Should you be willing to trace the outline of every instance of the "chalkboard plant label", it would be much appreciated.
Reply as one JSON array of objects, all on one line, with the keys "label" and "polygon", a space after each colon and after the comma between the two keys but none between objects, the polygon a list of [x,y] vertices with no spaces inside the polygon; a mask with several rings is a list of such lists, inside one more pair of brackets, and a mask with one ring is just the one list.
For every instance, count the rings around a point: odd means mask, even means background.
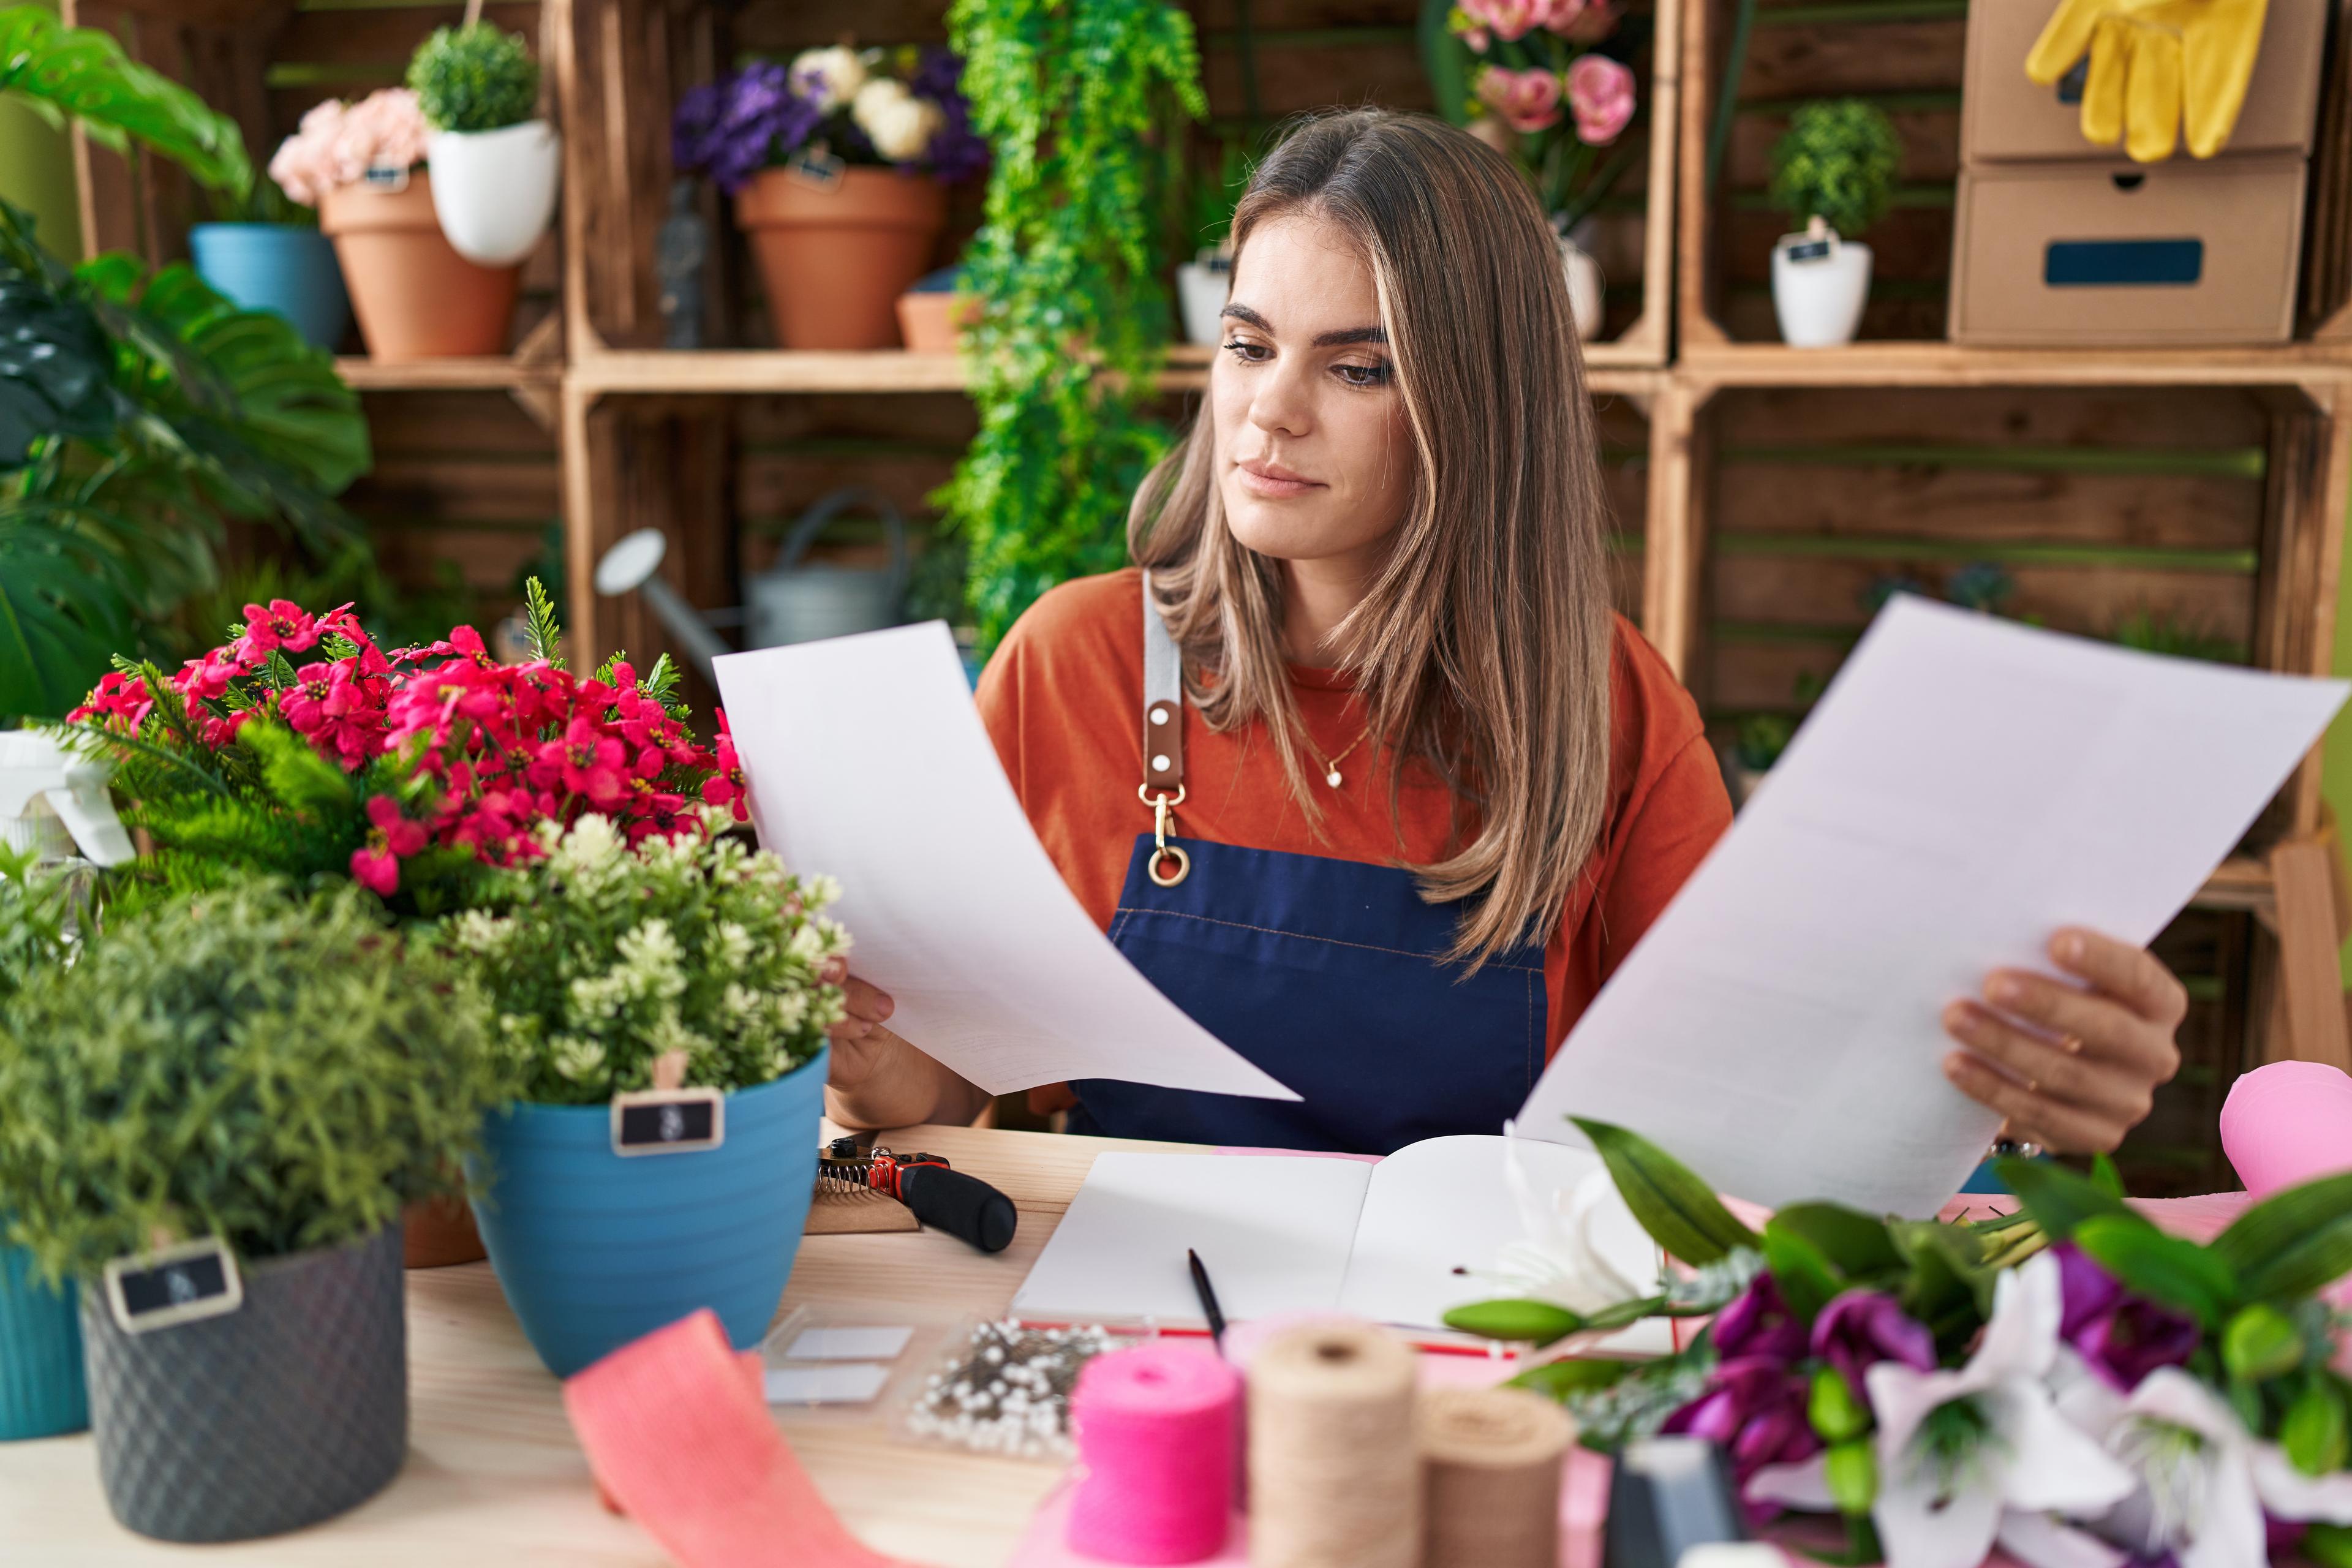
[{"label": "chalkboard plant label", "polygon": [[208,1237],[115,1259],[104,1266],[103,1280],[106,1300],[116,1325],[128,1334],[136,1335],[233,1313],[244,1304],[243,1280],[235,1258],[222,1237]]},{"label": "chalkboard plant label", "polygon": [[614,1153],[625,1157],[706,1152],[721,1146],[725,1134],[725,1099],[720,1089],[708,1088],[658,1089],[618,1094],[611,1103],[612,1146]]}]

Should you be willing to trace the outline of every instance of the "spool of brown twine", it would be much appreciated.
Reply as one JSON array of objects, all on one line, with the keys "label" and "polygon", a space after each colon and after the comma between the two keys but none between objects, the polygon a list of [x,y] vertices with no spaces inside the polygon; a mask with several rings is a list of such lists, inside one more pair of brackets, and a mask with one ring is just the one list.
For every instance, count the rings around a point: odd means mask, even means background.
[{"label": "spool of brown twine", "polygon": [[1248,1372],[1250,1559],[1253,1568],[1417,1568],[1423,1552],[1422,1487],[1413,1422],[1415,1371],[1413,1355],[1402,1342],[1369,1324],[1331,1322],[1305,1326],[1276,1339],[1258,1352]]},{"label": "spool of brown twine", "polygon": [[1425,1488],[1426,1568],[1553,1568],[1559,1560],[1559,1515],[1564,1452],[1572,1436],[1570,1422],[1558,1405],[1523,1389],[1439,1390],[1422,1395],[1415,1421]]}]

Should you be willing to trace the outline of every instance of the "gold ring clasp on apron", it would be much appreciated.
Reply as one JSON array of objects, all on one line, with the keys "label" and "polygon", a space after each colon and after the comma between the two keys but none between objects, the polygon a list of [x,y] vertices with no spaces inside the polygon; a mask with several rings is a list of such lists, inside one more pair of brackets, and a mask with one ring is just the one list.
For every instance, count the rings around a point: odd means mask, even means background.
[{"label": "gold ring clasp on apron", "polygon": [[[1154,852],[1147,863],[1147,874],[1154,884],[1164,889],[1176,887],[1187,879],[1191,867],[1189,855],[1181,846],[1171,845],[1168,840],[1172,823],[1172,807],[1185,799],[1185,787],[1181,784],[1172,800],[1164,791],[1154,796],[1147,795],[1147,786],[1139,784],[1138,798],[1147,800],[1154,806]],[[1163,874],[1162,865],[1172,862],[1173,869]]]}]

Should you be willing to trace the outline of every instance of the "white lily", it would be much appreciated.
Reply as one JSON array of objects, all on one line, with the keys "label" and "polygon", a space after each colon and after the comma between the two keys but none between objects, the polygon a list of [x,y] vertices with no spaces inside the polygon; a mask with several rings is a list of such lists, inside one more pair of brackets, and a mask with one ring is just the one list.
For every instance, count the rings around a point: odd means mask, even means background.
[{"label": "white lily", "polygon": [[2264,1512],[2288,1520],[2352,1524],[2352,1476],[2309,1477],[2295,1468],[2277,1445],[2255,1439],[2219,1394],[2179,1368],[2162,1367],[2147,1374],[2126,1399],[2109,1394],[2105,1408],[2082,1412],[2104,1425],[2104,1444],[2137,1475],[2136,1492],[2095,1523],[2102,1534],[2148,1558],[2172,1553],[2181,1568],[2262,1568],[2267,1560]]},{"label": "white lily", "polygon": [[1865,1373],[1869,1401],[1877,1421],[1875,1442],[1879,1487],[1872,1514],[1891,1568],[1976,1568],[1996,1543],[2040,1563],[2102,1564],[2120,1560],[2088,1538],[2056,1524],[2052,1514],[2088,1515],[2109,1509],[2133,1493],[2136,1478],[2090,1436],[2067,1421],[2055,1407],[2047,1382],[2057,1356],[2063,1299],[2057,1262],[2045,1253],[2000,1277],[1991,1316],[1974,1353],[1961,1368],[1922,1373],[1895,1361],[1879,1363]]},{"label": "white lily", "polygon": [[1655,1249],[1625,1204],[1606,1168],[1593,1170],[1565,1189],[1538,1177],[1520,1155],[1520,1140],[1506,1126],[1505,1174],[1520,1222],[1522,1237],[1501,1247],[1492,1279],[1519,1295],[1549,1300],[1583,1317],[1655,1292],[1657,1286],[1654,1268],[1647,1284],[1638,1279],[1633,1258],[1656,1258]]}]

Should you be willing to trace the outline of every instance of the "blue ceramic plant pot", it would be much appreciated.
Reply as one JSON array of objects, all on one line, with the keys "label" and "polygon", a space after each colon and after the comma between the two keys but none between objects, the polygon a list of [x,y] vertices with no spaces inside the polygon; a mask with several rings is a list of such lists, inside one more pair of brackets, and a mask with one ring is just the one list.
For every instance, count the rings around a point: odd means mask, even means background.
[{"label": "blue ceramic plant pot", "polygon": [[349,330],[352,309],[332,243],[314,227],[261,223],[216,223],[194,226],[188,236],[196,271],[212,288],[245,309],[273,311],[288,319],[309,344],[332,352]]},{"label": "blue ceramic plant pot", "polygon": [[89,1424],[76,1289],[70,1282],[55,1291],[41,1280],[29,1254],[21,1248],[0,1247],[0,1441],[37,1438],[80,1431]]},{"label": "blue ceramic plant pot", "polygon": [[813,1195],[828,1053],[773,1083],[727,1096],[723,1143],[705,1152],[622,1157],[612,1151],[609,1107],[520,1103],[488,1115],[481,1153],[467,1163],[468,1187],[488,1258],[528,1338],[551,1371],[565,1377],[625,1344],[706,1306],[715,1311],[737,1349],[755,1347],[775,1312],[793,1260]]}]

